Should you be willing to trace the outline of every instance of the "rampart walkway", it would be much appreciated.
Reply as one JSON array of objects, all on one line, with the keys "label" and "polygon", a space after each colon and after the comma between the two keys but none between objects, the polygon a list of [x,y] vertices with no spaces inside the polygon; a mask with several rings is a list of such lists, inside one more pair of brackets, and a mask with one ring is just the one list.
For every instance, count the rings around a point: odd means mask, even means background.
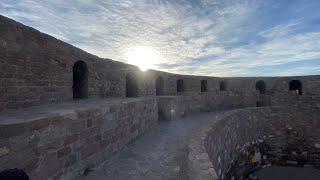
[{"label": "rampart walkway", "polygon": [[125,148],[105,162],[100,170],[94,171],[84,178],[84,180],[89,180],[93,179],[98,180],[147,180],[160,180],[164,179],[169,180],[179,179],[183,180],[187,180],[186,170],[187,162],[187,146],[189,137],[196,133],[196,130],[218,119],[225,111],[218,111],[220,112],[215,112],[192,115],[175,121],[160,121],[158,126],[140,137],[127,146]]}]

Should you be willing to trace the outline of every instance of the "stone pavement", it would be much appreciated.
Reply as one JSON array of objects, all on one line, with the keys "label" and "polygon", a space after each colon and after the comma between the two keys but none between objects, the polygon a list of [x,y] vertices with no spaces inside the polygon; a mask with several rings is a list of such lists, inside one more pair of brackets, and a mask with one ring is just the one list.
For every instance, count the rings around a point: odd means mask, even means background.
[{"label": "stone pavement", "polygon": [[123,149],[105,162],[100,169],[92,172],[87,176],[82,178],[84,180],[158,180],[174,180],[179,179],[184,180],[188,179],[186,174],[187,160],[187,146],[189,137],[196,133],[198,129],[217,119],[221,115],[226,111],[220,111],[218,112],[214,112],[198,114],[185,117],[175,121],[160,121],[158,126],[140,137],[128,145]]}]

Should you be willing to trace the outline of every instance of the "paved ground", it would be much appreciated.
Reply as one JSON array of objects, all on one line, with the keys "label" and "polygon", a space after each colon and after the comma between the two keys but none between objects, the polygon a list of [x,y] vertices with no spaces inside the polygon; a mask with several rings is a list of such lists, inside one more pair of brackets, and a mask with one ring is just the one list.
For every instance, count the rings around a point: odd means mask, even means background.
[{"label": "paved ground", "polygon": [[91,173],[83,180],[158,180],[188,180],[185,172],[187,156],[187,143],[190,136],[195,133],[198,128],[205,126],[209,121],[214,121],[225,112],[221,111],[219,112],[215,112],[192,115],[176,121],[160,121],[159,126],[143,135],[127,146],[121,151],[107,161],[105,163],[100,170]]},{"label": "paved ground", "polygon": [[276,167],[271,167],[263,169],[257,172],[257,177],[258,175],[259,180],[319,180],[320,178],[320,170],[319,170],[312,168],[306,168],[286,167],[278,167],[274,166]]}]

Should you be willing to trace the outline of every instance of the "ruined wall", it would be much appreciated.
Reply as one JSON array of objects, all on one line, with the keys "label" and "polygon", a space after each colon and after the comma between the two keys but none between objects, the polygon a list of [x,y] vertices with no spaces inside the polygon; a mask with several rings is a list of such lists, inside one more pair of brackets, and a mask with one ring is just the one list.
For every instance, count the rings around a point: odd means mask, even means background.
[{"label": "ruined wall", "polygon": [[[320,168],[320,120],[319,118],[320,112],[318,108],[310,109],[275,107],[271,108],[267,107],[265,108],[252,108],[237,110],[213,124],[209,131],[206,132],[206,137],[204,141],[204,145],[211,161],[214,169],[219,178],[224,179],[241,178],[254,170],[264,165],[266,166],[270,164],[287,165],[307,166],[311,165]],[[259,159],[255,153],[259,153]]]},{"label": "ruined wall", "polygon": [[9,111],[0,113],[0,171],[10,168],[19,168],[23,169],[27,172],[31,179],[72,179],[83,174],[86,171],[104,161],[113,153],[135,138],[148,130],[157,124],[157,108],[156,99],[152,98],[135,98],[133,99],[116,99],[107,101],[101,100],[86,100],[42,107],[37,107],[27,108],[16,113],[16,111]]}]

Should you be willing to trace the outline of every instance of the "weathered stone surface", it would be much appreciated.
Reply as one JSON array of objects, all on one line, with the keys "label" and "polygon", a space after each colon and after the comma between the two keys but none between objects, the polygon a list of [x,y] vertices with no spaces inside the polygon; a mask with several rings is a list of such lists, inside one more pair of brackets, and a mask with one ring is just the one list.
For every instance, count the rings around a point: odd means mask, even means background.
[{"label": "weathered stone surface", "polygon": [[[144,72],[139,71],[137,67],[107,59],[98,58],[75,47],[0,15],[0,163],[0,170],[7,168],[24,168],[35,179],[66,179],[98,165],[102,161],[137,137],[156,125],[158,119],[176,120],[189,114],[209,111],[261,106],[284,106],[294,108],[296,112],[288,111],[296,116],[280,111],[247,110],[236,115],[230,115],[227,125],[222,128],[216,127],[215,132],[220,136],[201,136],[198,143],[204,142],[213,164],[214,170],[206,157],[204,149],[192,149],[198,147],[197,142],[191,143],[188,163],[194,179],[207,179],[221,177],[226,174],[226,167],[232,157],[237,157],[238,149],[253,138],[266,139],[275,147],[287,147],[279,153],[286,154],[285,162],[295,162],[300,163],[306,154],[311,165],[320,167],[319,148],[319,135],[320,124],[317,119],[320,106],[320,76],[225,78],[181,75],[151,70]],[[88,67],[88,100],[70,102],[73,98],[73,66],[78,61],[83,61]],[[167,170],[167,175],[150,175],[150,179],[172,178],[178,173],[182,174],[186,168],[172,163],[170,155],[162,156],[160,151],[168,147],[160,147],[159,151],[151,153],[149,158],[161,157],[161,166]],[[137,98],[126,98],[126,76],[129,72],[136,78]],[[143,169],[159,169],[158,165],[151,165],[145,159],[138,170],[123,163],[118,166],[132,174],[147,172]],[[299,80],[302,85],[300,96],[296,90],[290,90],[289,85],[291,80]],[[163,84],[160,88],[161,96],[156,99],[156,80],[160,76],[163,80]],[[257,81],[264,81],[266,86],[262,93],[256,86]],[[177,80],[183,80],[183,91],[177,93]],[[206,92],[201,92],[201,80],[207,81]],[[280,122],[273,122],[269,126],[265,126],[268,119],[276,119]],[[178,161],[185,158],[186,154],[179,154]],[[262,130],[253,134],[247,129]],[[226,140],[226,144],[221,144],[218,138]],[[280,148],[272,148],[271,152],[278,152]],[[114,173],[120,173],[119,169],[114,169]],[[300,109],[309,108],[309,112]],[[242,133],[238,136],[239,128]],[[310,131],[313,127],[317,130]],[[224,87],[219,86],[223,83]]]},{"label": "weathered stone surface", "polygon": [[[138,96],[156,96],[156,79],[160,76],[163,80],[161,95],[185,95],[181,103],[187,102],[182,108],[181,112],[189,113],[189,111],[201,109],[216,109],[235,108],[259,105],[296,105],[311,101],[313,105],[319,105],[320,80],[319,76],[292,77],[234,78],[201,77],[197,76],[180,75],[157,71],[152,70],[144,72],[139,71],[137,67],[107,59],[103,59],[87,53],[79,49],[43,33],[2,16],[0,16],[0,21],[3,25],[0,35],[0,43],[4,48],[0,48],[2,55],[0,53],[0,110],[9,109],[16,109],[38,105],[58,103],[64,102],[72,100],[73,94],[72,86],[73,83],[72,68],[75,62],[80,61],[84,61],[87,65],[89,74],[88,81],[88,95],[90,98],[121,97],[125,97],[126,93],[126,75],[131,72],[137,78]],[[288,83],[294,79],[300,80],[303,85],[303,96],[298,96],[293,92],[289,92]],[[263,80],[266,84],[265,95],[260,95],[255,86],[258,80]],[[184,80],[184,92],[177,92],[177,79]],[[201,80],[207,80],[207,92],[201,92]],[[220,92],[220,82],[225,82],[225,90]],[[85,125],[90,126],[91,120]]]},{"label": "weathered stone surface", "polygon": [[[312,109],[304,108],[273,107],[269,108],[252,108],[237,110],[233,113],[217,122],[208,130],[204,140],[204,144],[214,168],[220,178],[224,177],[228,179],[237,178],[242,178],[255,169],[263,166],[276,165],[291,165],[302,167],[306,164],[316,167],[319,162],[320,152],[314,145],[318,140],[320,135],[317,128],[320,124],[318,117],[320,112],[318,108]],[[306,117],[307,113],[311,116]]]},{"label": "weathered stone surface", "polygon": [[57,155],[58,159],[59,159],[70,154],[71,152],[71,148],[69,147],[65,147],[57,151]]},{"label": "weathered stone surface", "polygon": [[[102,162],[114,152],[118,150],[141,134],[147,131],[156,125],[157,121],[157,107],[155,98],[151,97],[147,98],[102,100],[86,100],[57,105],[28,108],[17,111],[3,112],[0,116],[0,126],[3,121],[5,127],[13,131],[4,131],[1,139],[0,156],[0,160],[3,166],[0,166],[0,170],[7,168],[12,168],[16,167],[25,169],[32,179],[55,178],[64,178],[64,176],[72,174],[76,177],[85,166],[95,166]],[[118,114],[123,112],[124,108],[131,112],[130,117],[124,116],[115,116],[111,119],[109,114],[114,113]],[[109,107],[117,105],[118,108],[109,113]],[[70,112],[75,112],[76,118],[70,118]],[[8,116],[15,121],[6,121]],[[91,125],[86,124],[92,119],[94,119]],[[39,125],[30,126],[33,121]],[[149,105],[144,108],[137,108],[145,105]],[[42,118],[46,123],[40,123]],[[19,131],[20,127],[25,130]],[[82,111],[78,111],[79,107]]]}]

